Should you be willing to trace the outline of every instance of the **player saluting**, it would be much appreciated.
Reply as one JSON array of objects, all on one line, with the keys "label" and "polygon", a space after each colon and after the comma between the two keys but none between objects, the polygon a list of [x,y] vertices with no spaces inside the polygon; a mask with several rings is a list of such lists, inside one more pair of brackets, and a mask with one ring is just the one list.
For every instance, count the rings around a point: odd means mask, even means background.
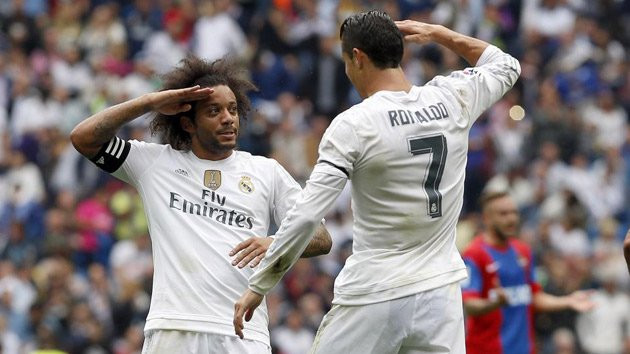
[{"label": "player saluting", "polygon": [[[233,304],[247,287],[247,280],[271,243],[271,239],[251,236],[266,234],[272,217],[279,224],[300,193],[300,187],[276,161],[235,150],[240,120],[250,108],[246,93],[255,86],[241,78],[234,65],[225,61],[210,63],[191,56],[164,78],[164,90],[147,94],[109,108],[86,119],[73,130],[71,138],[75,148],[99,167],[136,187],[144,203],[153,246],[154,276],[151,304],[145,327],[145,341],[143,353],[260,353],[270,352],[267,314],[265,309],[255,316],[247,332],[249,341],[242,341],[234,335],[232,325]],[[124,140],[115,136],[120,126],[148,112],[158,112],[151,123],[153,131],[164,135],[167,145]],[[327,253],[331,245],[330,235],[321,227],[302,255],[309,256]],[[233,267],[229,252],[236,256]]]},{"label": "player saluting", "polygon": [[[318,161],[302,195],[283,222],[261,265],[250,279],[249,288],[235,306],[235,332],[244,338],[242,317],[252,318],[263,297],[278,281],[306,246],[318,221],[330,207],[348,179],[352,180],[352,197],[354,216],[354,235],[353,252],[335,282],[333,307],[322,321],[312,348],[313,353],[390,353],[414,351],[420,352],[465,353],[462,301],[459,282],[466,277],[466,268],[455,246],[455,228],[462,205],[469,130],[479,115],[509,90],[519,77],[520,69],[517,60],[485,42],[456,33],[442,26],[410,21],[394,22],[383,12],[371,11],[354,15],[345,20],[340,30],[346,74],[364,100],[336,117],[320,142]],[[436,42],[457,53],[475,67],[436,77],[422,87],[412,86],[405,77],[400,65],[403,49],[403,34],[405,40],[418,43]]]}]

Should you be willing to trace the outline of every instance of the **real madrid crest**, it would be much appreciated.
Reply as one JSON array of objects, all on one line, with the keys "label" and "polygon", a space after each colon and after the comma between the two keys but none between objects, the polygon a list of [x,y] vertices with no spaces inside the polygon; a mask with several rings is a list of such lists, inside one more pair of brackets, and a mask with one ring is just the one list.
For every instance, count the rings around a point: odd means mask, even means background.
[{"label": "real madrid crest", "polygon": [[252,193],[255,189],[250,177],[246,176],[242,176],[238,184],[241,191],[247,194],[248,194]]},{"label": "real madrid crest", "polygon": [[214,190],[218,189],[221,185],[221,171],[219,170],[206,170],[204,174],[204,185],[212,190]]}]

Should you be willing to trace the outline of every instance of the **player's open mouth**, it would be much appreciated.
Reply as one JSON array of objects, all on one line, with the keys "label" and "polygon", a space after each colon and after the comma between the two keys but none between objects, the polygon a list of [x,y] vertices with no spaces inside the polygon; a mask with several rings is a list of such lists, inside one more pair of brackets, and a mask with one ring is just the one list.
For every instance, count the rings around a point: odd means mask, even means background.
[{"label": "player's open mouth", "polygon": [[226,132],[222,132],[218,133],[218,135],[226,137],[234,137],[236,135],[235,131],[224,131]]}]

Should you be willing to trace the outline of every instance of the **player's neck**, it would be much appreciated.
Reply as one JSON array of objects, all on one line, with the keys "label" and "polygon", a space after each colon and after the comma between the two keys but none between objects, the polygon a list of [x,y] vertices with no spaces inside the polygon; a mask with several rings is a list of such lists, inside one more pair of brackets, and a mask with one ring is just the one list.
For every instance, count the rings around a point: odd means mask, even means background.
[{"label": "player's neck", "polygon": [[193,143],[191,147],[191,150],[196,157],[200,159],[214,161],[223,160],[229,157],[233,154],[233,149],[228,150],[216,151],[212,151],[205,149],[198,145]]},{"label": "player's neck", "polygon": [[502,238],[491,231],[486,231],[483,235],[484,241],[488,244],[495,247],[502,248],[507,247],[509,243],[507,239]]},{"label": "player's neck", "polygon": [[411,90],[412,86],[405,76],[404,73],[400,67],[396,68],[388,69],[374,69],[369,75],[369,80],[366,80],[362,92],[363,98],[367,98],[377,92],[382,91],[401,91],[408,92]]}]

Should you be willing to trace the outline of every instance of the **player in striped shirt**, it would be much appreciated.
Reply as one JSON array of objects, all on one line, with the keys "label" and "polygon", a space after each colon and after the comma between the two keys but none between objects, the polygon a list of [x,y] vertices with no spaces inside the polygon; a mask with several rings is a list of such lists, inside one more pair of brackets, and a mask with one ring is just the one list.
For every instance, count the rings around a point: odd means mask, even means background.
[{"label": "player in striped shirt", "polygon": [[485,226],[485,231],[474,239],[464,252],[463,256],[470,276],[463,286],[463,296],[464,308],[467,315],[466,349],[469,354],[526,354],[535,353],[533,319],[533,311],[557,311],[567,309],[579,311],[588,311],[593,305],[585,291],[578,291],[566,296],[553,296],[542,291],[540,285],[536,282],[532,254],[528,245],[517,239],[519,224],[519,214],[515,203],[506,192],[487,192],[481,199],[483,221]]}]

